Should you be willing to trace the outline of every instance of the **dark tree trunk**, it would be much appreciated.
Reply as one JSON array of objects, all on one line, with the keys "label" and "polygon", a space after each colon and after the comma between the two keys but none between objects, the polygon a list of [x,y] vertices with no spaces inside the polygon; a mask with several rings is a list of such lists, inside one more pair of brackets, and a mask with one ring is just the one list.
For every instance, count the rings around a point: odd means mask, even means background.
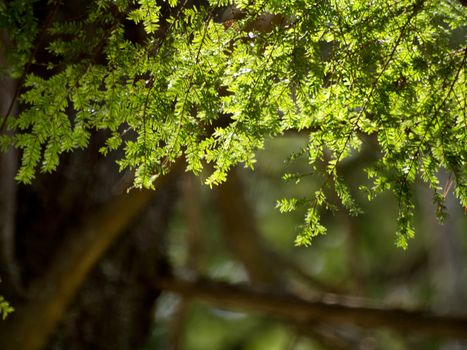
[{"label": "dark tree trunk", "polygon": [[[64,159],[58,171],[50,175],[41,176],[30,186],[20,186],[18,193],[16,224],[16,248],[19,266],[28,292],[26,299],[14,305],[16,312],[7,319],[0,329],[0,349],[39,350],[49,343],[49,348],[84,349],[135,349],[145,341],[151,325],[154,305],[159,293],[154,283],[161,274],[166,275],[168,271],[165,256],[164,237],[172,205],[176,197],[176,181],[168,181],[159,187],[157,192],[133,192],[115,197],[115,190],[121,191],[121,178],[112,159],[99,159],[97,149],[101,146],[97,134],[91,146],[86,152],[76,152]],[[121,216],[130,215],[122,221]],[[101,259],[108,246],[110,248]]]},{"label": "dark tree trunk", "polygon": [[[11,146],[6,152],[0,152],[0,280],[0,293],[7,297],[13,297],[21,291],[20,278],[16,261],[14,248],[15,246],[15,221],[16,199],[16,184],[14,178],[16,174],[17,166],[17,153]],[[12,79],[3,76],[0,80],[0,120],[10,109],[12,113],[16,113],[16,103],[10,107],[12,99],[15,93],[16,82]],[[7,46],[8,38],[6,33],[0,31],[0,67],[6,68],[7,64],[4,49],[1,48]]]},{"label": "dark tree trunk", "polygon": [[[156,193],[134,191],[128,195],[124,194],[129,184],[128,177],[119,173],[113,157],[102,159],[97,150],[103,145],[104,135],[96,133],[87,151],[77,151],[62,157],[60,166],[55,173],[39,176],[31,186],[17,185],[14,180],[16,169],[16,155],[12,150],[7,153],[0,153],[0,277],[3,281],[0,285],[0,292],[11,301],[16,311],[5,321],[0,323],[0,349],[29,350],[59,347],[69,349],[135,349],[145,341],[153,316],[152,310],[159,293],[154,283],[160,274],[167,273],[164,240],[169,214],[176,197],[176,181],[165,181]],[[39,63],[50,59],[45,48],[48,38],[46,29],[53,20],[64,20],[79,13],[84,14],[90,0],[72,0],[51,5],[39,0],[34,6],[38,18],[40,30],[33,53],[35,57],[25,73],[48,74]],[[1,121],[11,105],[15,105],[16,85],[14,81],[4,80],[1,85]],[[8,67],[2,51],[0,58],[2,68]]]},{"label": "dark tree trunk", "polygon": [[164,238],[167,224],[167,220],[174,197],[173,188],[161,190],[154,202],[147,208],[137,224],[133,227],[120,239],[116,242],[87,279],[65,317],[50,344],[49,348],[55,348],[78,349],[110,349],[114,350],[137,349],[146,341],[152,322],[154,305],[160,292],[154,286],[154,282],[161,274],[165,275],[168,269],[165,258],[165,250]]}]

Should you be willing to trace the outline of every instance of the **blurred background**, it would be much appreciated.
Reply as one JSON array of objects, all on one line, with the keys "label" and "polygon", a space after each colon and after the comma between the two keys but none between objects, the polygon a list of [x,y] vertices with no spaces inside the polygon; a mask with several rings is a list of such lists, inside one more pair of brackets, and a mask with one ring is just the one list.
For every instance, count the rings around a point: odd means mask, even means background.
[{"label": "blurred background", "polygon": [[[295,247],[294,242],[306,208],[282,215],[276,207],[277,199],[311,196],[322,183],[322,177],[312,174],[304,157],[290,158],[291,152],[299,153],[306,143],[306,135],[286,135],[269,141],[263,151],[258,152],[255,171],[240,168],[232,170],[227,184],[211,189],[201,183],[208,173],[196,177],[177,167],[156,185],[156,192],[126,191],[130,174],[120,174],[112,158],[102,159],[97,152],[106,135],[96,135],[89,150],[66,155],[56,173],[41,175],[31,186],[19,185],[13,181],[16,157],[13,151],[2,155],[2,255],[0,292],[17,310],[0,324],[0,349],[185,349],[190,350],[243,349],[247,350],[406,349],[467,349],[466,343],[438,332],[419,332],[417,322],[408,321],[406,331],[395,330],[389,314],[387,327],[376,325],[360,327],[350,319],[335,323],[317,318],[312,321],[260,312],[249,306],[224,306],[222,301],[211,302],[190,288],[179,294],[171,281],[187,281],[198,286],[222,284],[227,291],[232,286],[241,286],[246,291],[260,290],[267,295],[292,295],[307,300],[392,309],[425,310],[444,316],[467,315],[467,236],[467,220],[464,210],[452,195],[453,189],[449,175],[439,174],[445,189],[448,216],[444,225],[437,222],[431,194],[421,182],[413,190],[416,201],[416,235],[406,251],[395,246],[397,203],[391,195],[382,194],[370,203],[357,187],[369,183],[363,169],[375,161],[376,151],[370,139],[360,153],[344,161],[339,170],[364,213],[356,217],[349,216],[329,191],[328,196],[337,209],[321,212],[328,234],[315,238],[311,247]],[[280,179],[284,173],[308,173],[297,183]],[[134,194],[145,193],[145,201],[135,199]],[[119,220],[129,212],[135,213],[125,221]]]},{"label": "blurred background", "polygon": [[[467,304],[466,245],[467,220],[463,210],[449,188],[449,176],[441,174],[446,185],[448,218],[443,225],[437,222],[430,192],[420,183],[413,190],[417,205],[415,238],[409,241],[409,249],[403,250],[395,246],[397,203],[391,195],[382,195],[369,204],[363,192],[356,191],[359,185],[369,183],[363,170],[374,160],[375,152],[370,143],[361,153],[346,161],[340,169],[364,214],[354,218],[347,214],[328,193],[338,210],[322,212],[323,223],[329,232],[315,239],[311,247],[294,247],[294,240],[304,216],[305,207],[292,213],[282,214],[274,207],[279,198],[310,196],[322,183],[322,178],[313,174],[302,178],[298,184],[281,180],[283,172],[309,174],[305,158],[287,161],[291,152],[297,152],[306,144],[306,137],[298,135],[271,140],[259,154],[255,172],[237,168],[228,183],[212,191],[200,185],[200,180],[185,174],[182,180],[182,195],[177,202],[168,230],[169,260],[177,276],[208,276],[212,279],[265,285],[272,290],[283,289],[302,296],[322,297],[331,294],[344,295],[367,304],[398,308],[433,310],[442,314],[465,314]],[[382,329],[365,329],[317,323],[307,327],[291,322],[255,314],[231,312],[164,292],[157,307],[153,341],[144,349],[152,349],[155,344],[184,349],[466,349],[466,343],[438,339],[429,335],[422,336],[408,330],[403,334]]]}]

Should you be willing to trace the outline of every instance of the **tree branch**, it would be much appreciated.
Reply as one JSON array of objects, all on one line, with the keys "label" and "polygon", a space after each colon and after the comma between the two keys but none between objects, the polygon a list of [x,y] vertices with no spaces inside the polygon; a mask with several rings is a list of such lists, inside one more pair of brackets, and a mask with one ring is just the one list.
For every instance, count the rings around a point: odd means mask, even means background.
[{"label": "tree branch", "polygon": [[441,316],[427,311],[417,310],[407,310],[361,306],[341,302],[337,303],[324,302],[320,300],[310,301],[288,294],[276,294],[256,289],[235,285],[205,281],[191,282],[179,280],[164,280],[157,283],[160,288],[186,296],[198,298],[222,307],[263,313],[288,319],[298,322],[310,322],[317,321],[335,324],[355,326],[366,328],[386,328],[403,332],[414,332],[432,336],[436,336],[467,339],[467,317]]},{"label": "tree branch", "polygon": [[244,266],[251,280],[255,283],[259,283],[265,285],[273,285],[277,288],[284,287],[284,280],[280,273],[275,269],[271,269],[271,261],[273,257],[270,252],[261,240],[260,235],[256,227],[256,219],[254,216],[254,211],[246,197],[245,190],[238,173],[238,169],[236,168],[229,173],[229,179],[217,188],[216,194],[217,204],[222,221],[224,238],[225,238],[233,254]]},{"label": "tree branch", "polygon": [[0,124],[0,133],[4,132],[8,118],[15,107],[18,98],[20,94],[20,90],[33,63],[37,53],[42,44],[48,30],[54,19],[57,14],[59,6],[61,5],[61,0],[56,0],[54,4],[38,36],[38,39],[31,52],[28,60],[23,69],[21,77],[18,80],[15,91],[12,97],[8,108],[5,113],[0,116],[1,119]]}]

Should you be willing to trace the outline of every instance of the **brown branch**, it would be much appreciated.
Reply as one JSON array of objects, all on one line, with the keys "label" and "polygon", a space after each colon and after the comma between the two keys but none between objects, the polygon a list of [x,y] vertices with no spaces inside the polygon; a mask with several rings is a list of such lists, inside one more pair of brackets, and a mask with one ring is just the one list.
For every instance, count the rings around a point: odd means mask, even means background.
[{"label": "brown branch", "polygon": [[[184,216],[186,228],[188,251],[188,257],[185,263],[185,270],[192,276],[198,276],[200,268],[200,261],[203,251],[203,243],[200,192],[200,183],[198,178],[192,173],[186,173],[183,179],[182,190],[184,209]],[[189,296],[180,300],[172,316],[169,326],[168,342],[170,350],[177,350],[182,349],[182,345],[183,334],[192,300]]]},{"label": "brown branch", "polygon": [[[122,194],[108,202],[106,206],[92,218],[88,221],[87,225],[73,235],[64,243],[49,270],[44,273],[44,278],[40,280],[31,287],[31,299],[25,305],[15,306],[16,311],[5,323],[0,330],[0,348],[4,350],[38,350],[45,346],[49,337],[56,327],[67,307],[90,271],[100,259],[112,243],[122,234],[154,197],[157,191],[141,190],[134,190],[129,193]],[[168,176],[163,176],[158,183],[159,187],[168,180]]]},{"label": "brown branch", "polygon": [[[247,32],[254,30],[263,33],[268,33],[272,31],[277,27],[283,26],[289,23],[291,21],[280,14],[274,14],[260,11],[254,16],[246,24],[241,30]],[[234,22],[245,18],[247,14],[233,5],[223,8],[219,8],[214,15],[214,21],[218,23],[223,23],[225,28],[228,29],[232,24]]]},{"label": "brown branch", "polygon": [[238,169],[236,168],[229,173],[229,177],[227,181],[218,187],[216,192],[217,204],[222,222],[224,236],[233,254],[244,266],[250,278],[253,282],[267,285],[273,285],[277,288],[284,287],[283,278],[280,273],[280,269],[271,268],[271,261],[274,260],[269,249],[264,245],[256,226],[256,219],[251,204],[246,197],[245,189],[238,173]]},{"label": "brown branch", "polygon": [[171,318],[169,325],[168,338],[169,348],[172,350],[178,350],[182,349],[183,345],[183,334],[188,317],[188,315],[192,300],[189,298],[185,298],[181,300]]},{"label": "brown branch", "polygon": [[426,335],[433,336],[467,339],[467,317],[442,316],[426,311],[408,310],[359,306],[342,303],[329,303],[318,300],[310,301],[288,294],[275,294],[268,292],[236,285],[203,281],[204,282],[191,282],[179,280],[165,280],[157,282],[160,288],[186,296],[198,298],[222,307],[263,313],[299,322],[311,322],[316,321],[339,325],[358,326],[364,328],[386,328],[403,332],[411,332],[422,333]]},{"label": "brown branch", "polygon": [[341,203],[339,203],[340,210],[339,215],[341,222],[345,229],[346,235],[346,258],[350,273],[352,277],[352,289],[355,294],[360,295],[364,295],[367,283],[364,268],[365,264],[360,253],[359,239],[359,230],[355,219],[349,214]]}]

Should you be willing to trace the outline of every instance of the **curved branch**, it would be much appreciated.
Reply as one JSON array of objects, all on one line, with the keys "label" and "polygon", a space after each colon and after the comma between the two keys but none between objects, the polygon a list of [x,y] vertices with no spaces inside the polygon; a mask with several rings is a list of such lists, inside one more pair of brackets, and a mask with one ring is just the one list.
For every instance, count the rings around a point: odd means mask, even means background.
[{"label": "curved branch", "polygon": [[442,316],[426,311],[407,310],[361,306],[343,302],[337,303],[330,303],[319,300],[309,301],[290,294],[275,294],[256,289],[235,285],[205,281],[193,282],[178,280],[165,280],[157,282],[160,288],[186,296],[195,297],[222,307],[263,313],[299,322],[312,322],[317,321],[335,324],[355,326],[366,328],[386,328],[403,332],[415,332],[433,336],[467,339],[467,317]]}]

